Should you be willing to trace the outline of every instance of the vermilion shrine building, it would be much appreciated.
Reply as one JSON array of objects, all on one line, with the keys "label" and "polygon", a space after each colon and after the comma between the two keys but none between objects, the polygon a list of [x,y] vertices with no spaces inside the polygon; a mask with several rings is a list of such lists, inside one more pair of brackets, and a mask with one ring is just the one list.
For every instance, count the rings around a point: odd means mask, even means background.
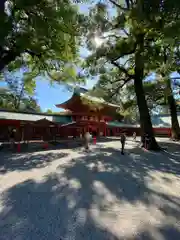
[{"label": "vermilion shrine building", "polygon": [[[125,124],[114,119],[115,114],[119,106],[105,102],[103,99],[90,96],[86,89],[80,88],[75,90],[71,98],[66,102],[56,105],[56,107],[65,109],[65,111],[58,114],[33,113],[8,111],[1,109],[0,112],[0,141],[5,141],[9,140],[9,133],[12,128],[16,128],[16,141],[35,140],[53,140],[61,138],[76,137],[83,135],[87,131],[88,131],[97,136],[103,135],[104,136],[119,136],[122,131],[125,131],[129,136],[135,131],[140,135],[140,129],[139,125],[135,125]],[[156,134],[169,135],[170,129],[170,125],[166,124],[161,124],[162,121],[154,126],[154,130]]]},{"label": "vermilion shrine building", "polygon": [[119,107],[118,105],[111,104],[104,101],[103,99],[90,96],[86,90],[81,88],[75,90],[71,98],[67,101],[63,103],[56,105],[56,107],[65,109],[72,117],[72,121],[68,124],[64,124],[62,130],[64,133],[68,133],[68,135],[79,136],[84,133],[88,131],[97,136],[104,135],[102,136],[118,135],[120,132],[120,127],[122,127],[119,122],[113,122],[113,116],[116,112]]}]

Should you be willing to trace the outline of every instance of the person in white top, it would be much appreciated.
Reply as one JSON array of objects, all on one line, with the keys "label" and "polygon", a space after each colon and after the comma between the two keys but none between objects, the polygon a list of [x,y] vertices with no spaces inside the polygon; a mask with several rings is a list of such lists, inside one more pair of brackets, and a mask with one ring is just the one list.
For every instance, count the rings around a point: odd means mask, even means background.
[{"label": "person in white top", "polygon": [[136,132],[134,132],[133,135],[133,140],[136,141]]},{"label": "person in white top", "polygon": [[85,144],[85,149],[88,150],[89,150],[89,144],[91,136],[89,132],[86,132],[84,136]]}]

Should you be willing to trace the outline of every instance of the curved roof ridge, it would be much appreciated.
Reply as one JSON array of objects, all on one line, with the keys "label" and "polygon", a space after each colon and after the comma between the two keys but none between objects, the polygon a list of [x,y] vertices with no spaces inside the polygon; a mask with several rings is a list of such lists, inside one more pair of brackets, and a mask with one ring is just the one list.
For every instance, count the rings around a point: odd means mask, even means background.
[{"label": "curved roof ridge", "polygon": [[70,98],[66,101],[62,103],[54,105],[57,107],[64,107],[62,106],[68,104],[69,101],[74,97],[78,95],[80,97],[84,97],[88,100],[89,100],[102,104],[110,106],[115,108],[119,108],[120,106],[115,104],[109,103],[106,101],[101,97],[95,97],[88,94],[88,90],[84,88],[79,87],[75,87],[74,90],[73,94],[72,94],[71,98]]},{"label": "curved roof ridge", "polygon": [[119,107],[117,108],[121,107],[119,105],[110,103],[106,101],[101,97],[97,97],[91,96],[85,93],[82,93],[79,95],[83,96],[88,99],[91,100],[104,104],[114,107]]}]

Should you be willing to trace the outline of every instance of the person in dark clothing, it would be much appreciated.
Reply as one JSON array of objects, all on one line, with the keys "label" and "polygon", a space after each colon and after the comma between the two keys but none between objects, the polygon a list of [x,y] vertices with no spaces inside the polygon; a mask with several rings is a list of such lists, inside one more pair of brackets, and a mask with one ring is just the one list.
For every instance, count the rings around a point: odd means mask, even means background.
[{"label": "person in dark clothing", "polygon": [[149,134],[146,134],[145,137],[145,148],[148,149],[149,149],[150,141],[150,139]]},{"label": "person in dark clothing", "polygon": [[142,140],[142,146],[140,147],[147,149],[149,149],[150,142],[150,138],[148,133],[145,133],[142,137],[141,142]]},{"label": "person in dark clothing", "polygon": [[16,129],[13,129],[10,134],[10,140],[11,148],[15,147],[14,146],[15,140]]},{"label": "person in dark clothing", "polygon": [[13,141],[15,137],[15,133],[16,131],[17,130],[13,129],[10,134],[10,140],[13,139]]},{"label": "person in dark clothing", "polygon": [[142,143],[141,147],[144,148],[145,146],[145,140],[146,134],[144,133],[141,137],[141,143]]},{"label": "person in dark clothing", "polygon": [[124,155],[124,149],[125,145],[126,137],[125,133],[122,133],[121,136],[120,140],[121,142],[121,154]]}]

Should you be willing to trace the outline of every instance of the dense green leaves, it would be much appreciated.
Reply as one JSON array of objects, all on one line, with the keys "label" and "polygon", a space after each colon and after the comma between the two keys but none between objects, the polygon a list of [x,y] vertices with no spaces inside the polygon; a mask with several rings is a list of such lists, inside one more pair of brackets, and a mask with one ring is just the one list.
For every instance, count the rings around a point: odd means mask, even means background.
[{"label": "dense green leaves", "polygon": [[2,8],[0,14],[0,27],[1,31],[0,36],[0,71],[7,67],[10,71],[25,66],[35,75],[50,73],[53,71],[60,71],[69,63],[73,63],[77,57],[78,47],[81,31],[81,27],[80,23],[83,21],[84,17],[78,13],[77,6],[72,1],[66,0],[54,0],[50,1],[46,0],[34,0],[30,1],[24,0],[12,0],[8,1],[4,1],[4,9],[2,3]]},{"label": "dense green leaves", "polygon": [[[152,109],[156,105],[163,101],[164,93],[167,88],[164,84],[157,82],[153,83],[143,82],[152,72],[156,72],[158,76],[163,74],[168,78],[169,74],[175,70],[178,62],[175,58],[175,49],[178,49],[178,37],[180,18],[180,5],[179,1],[161,0],[156,1],[152,0],[134,1],[135,0],[119,1],[109,0],[103,2],[103,6],[97,4],[92,8],[87,31],[87,45],[91,51],[90,55],[86,60],[85,68],[90,76],[98,75],[102,86],[104,83],[105,89],[104,96],[113,98],[113,94],[119,97],[127,84],[126,91],[132,94],[129,95],[133,96],[135,91],[135,100],[129,99],[126,102],[118,101],[127,110],[132,104],[132,100],[137,103],[139,110],[141,128],[142,132],[148,133],[152,139],[153,148],[155,149],[157,145],[153,136],[153,131],[150,116],[148,109]],[[164,62],[164,49],[168,55],[168,61]],[[153,94],[149,94],[152,90],[156,92],[159,86],[159,95]],[[113,83],[113,91],[111,83]]]},{"label": "dense green leaves", "polygon": [[35,98],[34,99],[35,89],[35,82],[32,81],[32,79],[28,79],[25,74],[22,78],[18,76],[17,77],[13,74],[7,73],[3,76],[5,77],[5,82],[7,86],[6,88],[1,88],[0,95],[0,107],[9,110],[15,110],[20,111],[18,110],[28,111],[33,112],[31,111],[40,112],[41,110]]},{"label": "dense green leaves", "polygon": [[51,109],[47,109],[46,112],[48,114],[53,114],[53,111]]}]

